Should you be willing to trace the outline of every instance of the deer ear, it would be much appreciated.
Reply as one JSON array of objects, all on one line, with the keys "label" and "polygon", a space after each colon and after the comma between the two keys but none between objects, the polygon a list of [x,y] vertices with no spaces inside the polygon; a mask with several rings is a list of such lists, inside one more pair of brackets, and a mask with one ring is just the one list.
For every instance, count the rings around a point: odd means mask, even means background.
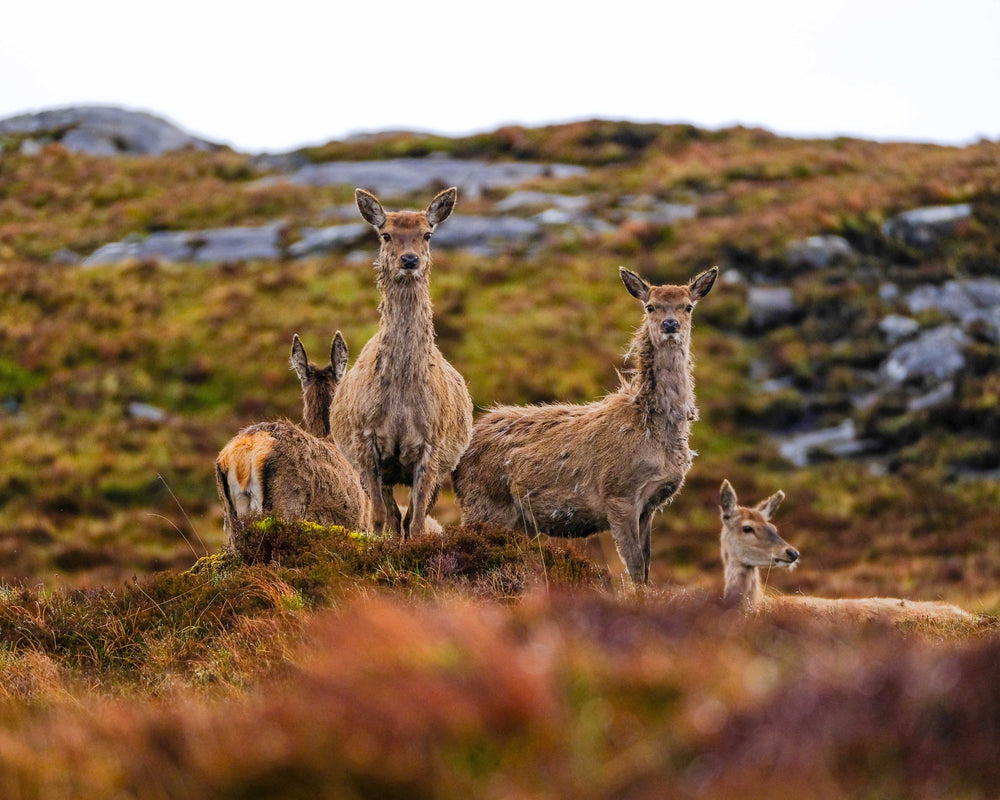
[{"label": "deer ear", "polygon": [[737,509],[737,497],[735,492],[728,480],[724,480],[721,485],[720,490],[720,506],[723,518],[728,518],[734,515]]},{"label": "deer ear", "polygon": [[331,345],[331,363],[333,367],[335,380],[339,383],[343,378],[347,370],[348,358],[348,349],[345,341],[339,329],[336,333]]},{"label": "deer ear", "polygon": [[719,267],[715,266],[692,279],[688,287],[692,297],[696,301],[706,296],[712,288],[719,274]]},{"label": "deer ear", "polygon": [[427,220],[432,226],[436,226],[445,220],[453,211],[457,198],[457,187],[452,187],[438,194],[430,203],[425,212]]},{"label": "deer ear", "polygon": [[306,352],[297,333],[293,337],[293,342],[291,350],[290,362],[291,366],[296,373],[300,381],[304,386],[308,377],[308,361]]},{"label": "deer ear", "polygon": [[372,194],[362,189],[356,188],[356,202],[362,217],[368,222],[377,228],[381,228],[386,223],[386,214],[379,200]]},{"label": "deer ear", "polygon": [[643,279],[633,272],[621,266],[619,268],[620,276],[626,288],[632,296],[644,302],[648,299],[650,291],[650,285]]},{"label": "deer ear", "polygon": [[757,504],[756,508],[762,515],[765,519],[769,519],[773,513],[777,510],[785,496],[784,492],[780,490],[768,498]]}]

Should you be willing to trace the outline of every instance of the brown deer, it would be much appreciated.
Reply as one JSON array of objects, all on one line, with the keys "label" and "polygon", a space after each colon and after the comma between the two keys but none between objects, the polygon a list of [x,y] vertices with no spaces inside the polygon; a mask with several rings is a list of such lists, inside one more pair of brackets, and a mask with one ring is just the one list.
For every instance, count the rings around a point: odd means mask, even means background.
[{"label": "brown deer", "polygon": [[739,606],[748,611],[779,607],[798,608],[832,617],[845,617],[855,620],[890,620],[975,622],[975,616],[949,603],[934,601],[914,601],[896,598],[827,599],[801,595],[764,596],[760,568],[783,567],[792,569],[798,564],[799,552],[780,537],[770,518],[784,498],[784,493],[780,491],[751,508],[739,505],[736,494],[728,480],[723,480],[720,491],[720,508],[722,521],[721,548],[725,578],[724,601],[727,605]]},{"label": "brown deer", "polygon": [[298,334],[293,337],[290,362],[302,385],[304,428],[285,420],[255,424],[241,431],[225,445],[216,460],[216,483],[224,514],[224,527],[228,542],[232,543],[238,520],[250,514],[273,513],[289,518],[299,518],[327,525],[341,525],[353,530],[370,528],[370,507],[356,473],[330,438],[330,404],[346,371],[348,356],[346,344],[339,330],[331,343],[331,364],[321,369],[309,363]]},{"label": "brown deer", "polygon": [[585,537],[610,528],[619,554],[633,583],[648,583],[652,518],[680,489],[694,457],[688,446],[690,423],[697,418],[690,348],[692,313],[696,304],[709,293],[719,273],[716,266],[683,285],[654,286],[622,267],[619,272],[627,290],[642,304],[645,319],[635,334],[630,352],[638,353],[639,369],[630,379],[623,379],[618,390],[600,401],[584,405],[563,404],[495,408],[477,420],[469,446],[453,476],[465,524],[487,523],[563,537]]},{"label": "brown deer", "polygon": [[[377,230],[381,243],[375,265],[381,300],[379,329],[365,346],[335,396],[331,412],[332,436],[359,474],[363,488],[372,502],[374,530],[417,536],[425,532],[427,516],[435,502],[442,479],[452,471],[468,442],[472,424],[472,401],[462,376],[447,362],[435,344],[429,278],[431,264],[430,241],[434,229],[449,216],[457,199],[455,187],[439,193],[424,211],[386,212],[375,196],[358,188],[355,198],[362,217]],[[396,483],[411,486],[410,504],[403,517],[392,495]]]}]

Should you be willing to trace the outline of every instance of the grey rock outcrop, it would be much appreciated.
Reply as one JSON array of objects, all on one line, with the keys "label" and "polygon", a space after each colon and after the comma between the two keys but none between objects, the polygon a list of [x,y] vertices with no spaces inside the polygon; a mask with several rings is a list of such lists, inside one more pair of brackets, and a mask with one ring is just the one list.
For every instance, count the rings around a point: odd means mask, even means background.
[{"label": "grey rock outcrop", "polygon": [[897,347],[879,369],[882,376],[892,383],[899,385],[912,383],[937,384],[949,379],[965,367],[966,361],[963,351],[969,343],[969,339],[957,325],[944,325],[926,331],[916,338]]},{"label": "grey rock outcrop", "polygon": [[307,228],[302,230],[300,240],[289,247],[289,255],[295,258],[299,258],[328,253],[359,242],[362,238],[370,234],[371,227],[364,223],[353,223],[317,229]]},{"label": "grey rock outcrop", "polygon": [[757,328],[764,328],[779,324],[793,317],[797,308],[792,291],[789,287],[751,287],[748,292],[748,306],[752,322]]},{"label": "grey rock outcrop", "polygon": [[885,337],[890,344],[894,344],[914,336],[920,329],[919,323],[914,319],[900,315],[894,314],[890,314],[881,320],[878,326],[880,331]]},{"label": "grey rock outcrop", "polygon": [[883,233],[887,236],[899,239],[912,246],[922,249],[927,249],[943,239],[953,234],[958,223],[971,217],[972,211],[970,204],[958,204],[956,205],[927,207],[910,210],[897,215],[883,224]]},{"label": "grey rock outcrop", "polygon": [[857,255],[847,240],[842,237],[834,235],[825,235],[821,236],[812,236],[789,243],[786,252],[786,257],[793,266],[817,269],[821,269],[834,263],[852,260]]},{"label": "grey rock outcrop", "polygon": [[448,157],[390,159],[381,161],[342,161],[307,165],[286,176],[266,178],[265,182],[286,181],[294,184],[314,186],[345,185],[366,188],[381,196],[388,197],[404,195],[435,187],[458,186],[461,196],[472,198],[480,196],[485,189],[514,186],[542,176],[561,178],[584,174],[585,168],[563,164],[544,164],[520,162],[492,162],[457,159]]},{"label": "grey rock outcrop", "polygon": [[849,417],[841,424],[833,427],[795,435],[782,440],[779,445],[779,451],[783,458],[798,467],[804,467],[817,455],[841,457],[863,453],[868,446],[864,441],[857,439],[856,425]]},{"label": "grey rock outcrop", "polygon": [[26,142],[38,140],[59,142],[68,149],[98,156],[121,155],[159,155],[169,151],[190,148],[201,150],[215,149],[218,145],[190,135],[166,120],[148,113],[107,106],[81,106],[54,109],[19,115],[0,120],[0,134],[27,135]]},{"label": "grey rock outcrop", "polygon": [[1000,342],[1000,281],[988,278],[980,279],[952,280],[940,286],[932,285],[919,286],[905,297],[908,308],[914,313],[927,310],[936,310],[948,315],[957,320],[967,327],[975,323],[980,323],[982,329],[993,342]]},{"label": "grey rock outcrop", "polygon": [[240,228],[236,227],[187,232],[156,232],[145,237],[135,236],[103,246],[81,262],[83,266],[88,267],[117,263],[132,259],[148,259],[172,262],[210,262],[275,259],[281,257],[281,223],[274,223],[268,226]]}]

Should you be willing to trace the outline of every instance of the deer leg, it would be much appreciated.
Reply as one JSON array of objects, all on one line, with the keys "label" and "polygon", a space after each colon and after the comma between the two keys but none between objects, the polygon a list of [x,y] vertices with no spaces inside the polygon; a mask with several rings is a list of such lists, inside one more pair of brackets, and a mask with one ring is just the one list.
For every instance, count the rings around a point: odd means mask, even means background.
[{"label": "deer leg", "polygon": [[651,525],[653,513],[652,509],[646,509],[640,514],[639,521],[639,539],[644,565],[644,583],[648,583],[649,577],[649,569],[651,558],[650,554],[651,546]]},{"label": "deer leg", "polygon": [[648,563],[643,551],[643,547],[640,540],[639,517],[630,503],[627,508],[613,509],[608,509],[608,517],[614,542],[631,580],[635,584],[644,584],[648,582]]},{"label": "deer leg", "polygon": [[415,468],[409,506],[407,510],[407,518],[404,522],[404,530],[410,535],[416,537],[424,534],[426,516],[437,494],[438,484],[438,474],[430,465],[431,456],[433,451],[428,445],[424,450],[423,456]]},{"label": "deer leg", "polygon": [[382,500],[387,510],[387,520],[386,524],[390,531],[394,535],[401,535],[403,530],[401,526],[401,515],[393,493],[393,487],[382,484],[381,489]]},{"label": "deer leg", "polygon": [[372,530],[379,534],[383,533],[386,525],[387,515],[387,507],[384,499],[379,455],[374,438],[367,438],[368,462],[359,472],[359,477],[363,489],[370,499],[372,507]]}]

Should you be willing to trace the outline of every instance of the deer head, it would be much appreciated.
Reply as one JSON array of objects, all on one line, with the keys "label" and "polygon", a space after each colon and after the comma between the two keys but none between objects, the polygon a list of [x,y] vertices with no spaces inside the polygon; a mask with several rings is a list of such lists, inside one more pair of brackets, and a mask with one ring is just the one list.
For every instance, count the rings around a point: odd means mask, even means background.
[{"label": "deer head", "polygon": [[714,267],[698,275],[686,285],[673,285],[653,286],[636,274],[620,266],[620,275],[629,293],[644,305],[646,331],[655,348],[668,344],[687,344],[690,340],[692,313],[698,301],[709,293],[718,275],[719,267]]},{"label": "deer head", "polygon": [[426,276],[430,264],[430,241],[434,229],[452,213],[457,197],[457,189],[453,187],[438,194],[424,211],[415,212],[409,211],[386,212],[375,196],[361,189],[356,189],[356,200],[361,216],[377,230],[381,241],[377,264],[382,279],[399,280],[409,280]]},{"label": "deer head", "polygon": [[340,331],[337,331],[331,345],[331,363],[321,368],[309,362],[303,345],[298,335],[293,335],[290,363],[300,381],[303,397],[303,418],[306,430],[316,436],[324,437],[330,434],[329,413],[330,404],[340,382],[346,373],[348,358],[347,345]]}]

